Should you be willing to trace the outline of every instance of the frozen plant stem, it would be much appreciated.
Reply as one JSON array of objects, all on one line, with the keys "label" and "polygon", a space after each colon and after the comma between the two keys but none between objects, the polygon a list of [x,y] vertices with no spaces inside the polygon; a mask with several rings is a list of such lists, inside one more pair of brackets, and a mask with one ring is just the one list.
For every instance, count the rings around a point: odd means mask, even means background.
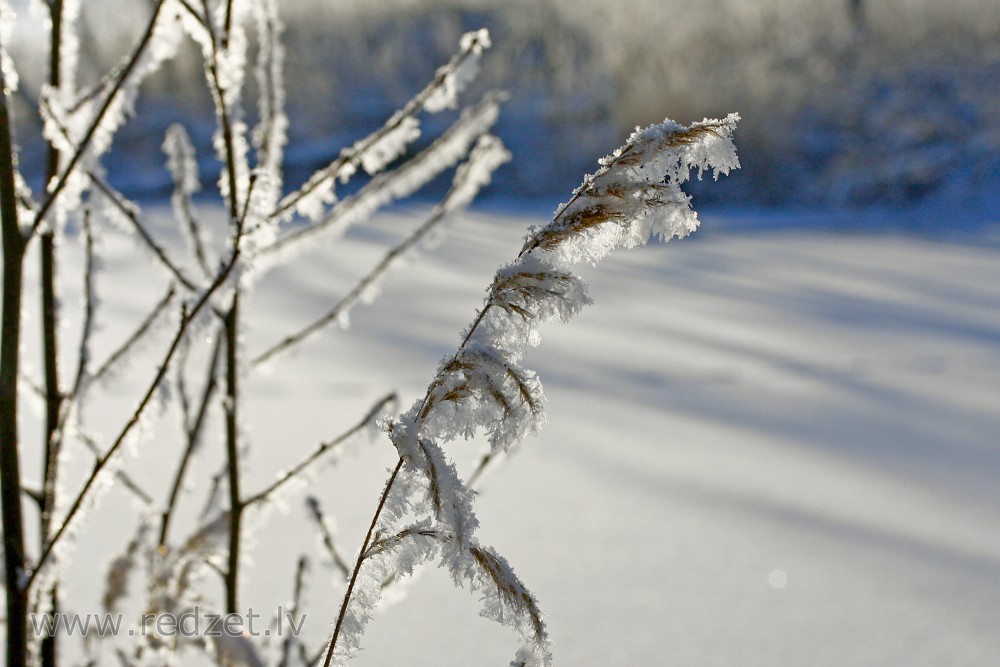
[{"label": "frozen plant stem", "polygon": [[283,486],[303,473],[309,467],[329,452],[368,426],[391,404],[395,404],[397,397],[395,393],[390,393],[377,401],[365,416],[351,428],[330,441],[322,443],[308,456],[289,470],[281,475],[271,484],[261,491],[245,499],[242,503],[244,507],[262,502],[268,499]]},{"label": "frozen plant stem", "polygon": [[[40,515],[40,549],[43,549],[51,534],[52,516],[56,504],[60,451],[63,440],[61,429],[61,415],[63,398],[59,383],[58,366],[59,351],[57,334],[58,324],[56,305],[56,231],[54,225],[43,231],[40,239],[43,359],[45,375],[46,426],[43,447],[43,468],[42,505]],[[54,91],[60,87],[62,62],[63,0],[53,0],[49,5],[51,25],[49,63],[49,84]],[[54,633],[43,638],[41,644],[41,667],[55,667],[57,659],[57,638]],[[59,173],[60,151],[50,142],[47,155],[46,182],[51,182]],[[54,618],[59,610],[59,584],[55,581],[49,594],[50,617]]]},{"label": "frozen plant stem", "polygon": [[207,376],[198,409],[193,424],[185,424],[187,442],[176,472],[166,506],[161,516],[161,523],[158,544],[161,548],[167,545],[170,524],[181,492],[188,467],[200,440],[211,399],[218,386],[217,371],[223,338],[221,334],[215,336],[215,345],[212,351]]},{"label": "frozen plant stem", "polygon": [[66,166],[61,173],[34,217],[28,237],[36,233],[44,221],[46,216],[68,182],[70,177],[85,153],[105,117],[125,83],[130,76],[152,39],[165,0],[158,0],[151,18],[142,37],[132,52],[131,56],[121,69],[102,105]]},{"label": "frozen plant stem", "polygon": [[[384,428],[400,457],[384,488],[369,529],[359,551],[326,653],[325,667],[350,657],[358,648],[363,628],[379,598],[362,588],[358,610],[349,612],[359,573],[368,559],[386,556],[405,541],[413,543],[397,563],[408,572],[416,564],[439,553],[458,585],[466,581],[485,597],[484,615],[512,625],[524,640],[513,664],[545,666],[552,664],[547,635],[536,601],[501,555],[477,542],[470,484],[461,480],[438,443],[486,430],[492,453],[505,451],[542,426],[544,397],[535,373],[519,366],[527,347],[539,343],[538,323],[552,319],[567,321],[589,302],[584,281],[570,272],[575,263],[595,263],[614,250],[640,247],[654,234],[665,240],[686,236],[697,229],[697,216],[689,207],[690,198],[679,188],[693,170],[715,169],[716,176],[739,166],[732,139],[738,117],[735,113],[722,121],[703,121],[686,128],[669,121],[633,133],[627,144],[605,159],[546,226],[532,231],[514,261],[498,270],[484,302],[454,355],[443,359],[423,398],[397,419],[384,422]],[[345,649],[337,650],[350,612],[352,620],[349,640]],[[401,530],[392,523],[413,512],[418,520]],[[472,477],[477,477],[490,460],[486,456]],[[391,492],[398,482],[403,488],[397,500]],[[391,498],[392,511],[384,511]]]},{"label": "frozen plant stem", "polygon": [[225,573],[226,605],[227,614],[237,614],[241,527],[244,504],[241,500],[237,410],[238,402],[238,338],[239,292],[235,291],[230,309],[225,317],[224,328],[226,339],[226,390],[225,413],[227,461],[227,472],[229,496],[229,545],[227,569]]},{"label": "frozen plant stem", "polygon": [[[295,579],[292,600],[291,613],[295,615],[290,619],[293,624],[300,615],[305,576],[308,568],[308,559],[303,555],[299,560],[296,569]],[[277,667],[288,667],[291,656],[292,645],[296,638],[294,633],[289,632],[282,644],[281,659]],[[298,640],[300,644],[302,640]]]},{"label": "frozen plant stem", "polygon": [[9,90],[5,74],[0,67],[0,224],[2,228],[3,260],[2,328],[0,332],[0,494],[4,543],[6,614],[6,667],[24,667],[27,657],[27,626],[28,592],[23,580],[26,568],[21,497],[22,492],[17,421],[20,331],[25,239],[19,226],[16,204],[14,155],[9,108]]},{"label": "frozen plant stem", "polygon": [[346,614],[357,579],[366,556],[383,509],[397,477],[404,464],[404,460],[401,456],[386,483],[370,525],[357,556],[335,625],[324,662],[324,667],[330,667]]},{"label": "frozen plant stem", "polygon": [[191,324],[221,286],[226,283],[240,257],[240,242],[242,238],[242,224],[238,224],[233,249],[233,253],[229,260],[221,269],[212,283],[190,308],[185,308],[175,334],[163,358],[157,367],[157,371],[149,386],[130,417],[106,452],[98,458],[90,475],[70,506],[63,521],[40,555],[36,566],[27,579],[27,587],[30,588],[47,562],[55,547],[79,512],[98,478],[113,456],[117,453],[132,430],[138,423],[141,417],[167,373],[174,357]]}]

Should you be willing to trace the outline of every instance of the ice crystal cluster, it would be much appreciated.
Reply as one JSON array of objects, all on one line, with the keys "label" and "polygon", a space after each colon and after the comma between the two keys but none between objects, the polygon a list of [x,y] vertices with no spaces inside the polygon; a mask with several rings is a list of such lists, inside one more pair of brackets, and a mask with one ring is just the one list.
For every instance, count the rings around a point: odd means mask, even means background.
[{"label": "ice crystal cluster", "polygon": [[706,120],[686,128],[669,121],[635,132],[624,146],[602,160],[599,171],[589,177],[546,226],[531,230],[516,260],[498,270],[482,306],[454,354],[444,359],[422,398],[398,418],[384,420],[384,428],[400,456],[400,464],[389,479],[374,535],[361,554],[357,586],[347,596],[330,655],[341,664],[358,650],[363,629],[379,599],[383,581],[433,558],[449,571],[458,586],[468,586],[483,599],[483,616],[511,626],[522,639],[513,666],[551,665],[552,655],[538,602],[500,554],[478,542],[472,492],[442,449],[443,443],[484,433],[494,454],[508,450],[544,424],[542,387],[535,373],[520,364],[527,347],[539,344],[539,326],[548,320],[567,321],[589,302],[586,283],[572,271],[579,262],[595,263],[613,251],[643,245],[654,235],[664,240],[686,236],[697,228],[698,219],[681,187],[692,171],[714,170],[715,178],[739,166],[732,137],[739,116],[733,114],[723,120]]}]

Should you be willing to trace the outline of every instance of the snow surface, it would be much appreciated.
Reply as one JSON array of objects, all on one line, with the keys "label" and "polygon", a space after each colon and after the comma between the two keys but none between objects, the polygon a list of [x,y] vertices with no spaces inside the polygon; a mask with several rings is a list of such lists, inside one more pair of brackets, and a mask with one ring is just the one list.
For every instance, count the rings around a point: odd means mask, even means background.
[{"label": "snow surface", "polygon": [[[548,425],[485,479],[477,505],[480,539],[504,554],[542,605],[558,665],[989,665],[1000,656],[1000,250],[996,229],[948,241],[890,233],[866,234],[740,227],[704,213],[702,229],[691,238],[616,254],[586,275],[595,303],[566,326],[549,326],[524,363],[538,372],[548,398]],[[245,486],[259,489],[317,445],[351,426],[387,389],[398,388],[403,406],[422,394],[441,357],[454,351],[497,266],[514,258],[528,224],[544,222],[545,215],[475,213],[457,223],[439,248],[387,276],[378,302],[353,309],[350,331],[330,330],[246,381],[243,414],[252,448]],[[446,573],[428,567],[405,598],[372,621],[356,665],[507,665],[517,642],[506,629],[476,617],[480,605],[468,592],[454,589]],[[421,208],[382,215],[326,251],[312,251],[263,277],[244,307],[246,352],[251,356],[326,310],[427,212]],[[349,556],[359,545],[396,450],[383,438],[358,446],[316,475],[313,489],[336,520],[339,549]],[[286,496],[287,514],[271,516],[256,532],[242,603],[265,615],[290,598],[296,561],[301,552],[320,553],[299,493]],[[125,546],[134,528],[135,505],[116,487],[90,515],[68,574],[73,609],[98,612],[103,568]],[[151,261],[134,242],[118,236],[105,242],[100,333],[122,338],[142,315],[139,305],[163,294]],[[315,556],[306,599],[305,638],[314,651],[323,643],[343,590],[334,568]],[[167,432],[178,420],[168,413],[155,440],[140,443],[125,469],[162,497],[182,441]],[[138,361],[87,413],[91,426],[120,422],[148,372]],[[208,478],[222,461],[222,439],[209,437],[195,468]],[[486,442],[459,442],[446,447],[467,475]],[[182,511],[193,513],[201,503],[203,481]],[[63,267],[68,276],[77,258],[67,243]],[[167,329],[149,349],[166,345]],[[176,539],[191,527],[180,521]]]}]

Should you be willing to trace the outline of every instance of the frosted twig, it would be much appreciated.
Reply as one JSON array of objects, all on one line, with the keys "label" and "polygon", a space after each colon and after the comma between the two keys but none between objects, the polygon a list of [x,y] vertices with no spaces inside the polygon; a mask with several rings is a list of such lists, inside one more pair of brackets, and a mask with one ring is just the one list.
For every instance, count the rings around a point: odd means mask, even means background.
[{"label": "frosted twig", "polygon": [[[285,98],[283,79],[284,51],[280,38],[283,29],[277,13],[276,0],[259,0],[254,6],[257,16],[258,36],[257,79],[260,90],[259,99],[259,112],[260,122],[253,135],[258,151],[258,167],[279,182],[284,146],[287,140],[287,119],[284,114]],[[281,194],[276,192],[275,198]]]},{"label": "frosted twig", "polygon": [[153,14],[143,34],[128,60],[118,72],[111,89],[78,145],[36,213],[30,227],[28,239],[36,233],[49,211],[64,188],[73,172],[85,153],[120,91],[128,80],[148,45],[152,40],[165,0],[157,0]]},{"label": "frosted twig", "polygon": [[181,284],[191,292],[198,288],[179,268],[169,257],[164,249],[158,244],[142,222],[136,206],[126,200],[103,179],[93,172],[88,172],[88,177],[109,202],[115,206],[133,226],[139,237],[160,261]]},{"label": "frosted twig", "polygon": [[108,357],[91,376],[90,381],[95,382],[99,381],[113,369],[148,333],[173,301],[177,291],[175,285],[171,284],[163,296],[131,335],[114,351]]},{"label": "frosted twig", "polygon": [[468,204],[482,186],[488,182],[494,169],[509,159],[510,155],[496,137],[486,141],[481,141],[470,157],[463,169],[459,169],[448,192],[440,203],[435,206],[426,221],[395,247],[339,301],[326,313],[295,333],[289,335],[254,358],[251,363],[256,366],[293,347],[315,332],[338,320],[389,271],[392,266],[415,248],[432,232],[460,208]]},{"label": "frosted twig", "polygon": [[86,212],[83,217],[85,260],[83,293],[84,297],[84,309],[78,352],[77,370],[70,395],[75,397],[79,394],[87,369],[90,359],[89,343],[93,330],[93,324],[96,302],[94,282],[95,278],[95,261],[93,231],[89,212]]},{"label": "frosted twig", "polygon": [[359,422],[333,440],[323,443],[309,455],[289,470],[283,473],[270,486],[242,501],[245,507],[265,500],[284,485],[301,474],[309,467],[329,452],[366,428],[384,411],[387,406],[397,401],[397,395],[393,392],[379,399]]},{"label": "frosted twig", "polygon": [[[142,222],[136,205],[129,201],[109,184],[99,173],[87,169],[86,173],[89,180],[103,195],[125,218],[133,226],[139,237],[180,283],[190,290],[196,290],[195,285],[183,273],[169,257],[166,252],[155,240]],[[59,130],[67,144],[72,145],[72,139],[63,122],[59,119],[55,110],[48,108],[47,113],[50,120]]]},{"label": "frosted twig", "polygon": [[326,650],[326,656],[323,667],[330,667],[337,643],[356,582],[365,559],[369,546],[372,542],[375,531],[384,508],[394,484],[404,464],[404,460],[401,456],[390,474],[379,500],[369,528],[358,552],[344,596],[331,639]]},{"label": "frosted twig", "polygon": [[[301,556],[297,564],[293,591],[291,611],[294,615],[292,621],[300,614],[304,583],[305,576],[308,570],[309,563],[307,557]],[[294,633],[289,632],[282,645],[282,649],[281,658],[278,667],[289,667],[289,661],[291,657],[291,649],[293,644],[297,639]]]},{"label": "frosted twig", "polygon": [[391,116],[381,128],[342,151],[338,157],[330,164],[310,177],[303,187],[285,197],[270,217],[275,218],[282,218],[297,207],[301,201],[338,178],[346,181],[357,169],[365,152],[383,140],[386,136],[398,131],[405,122],[426,108],[428,102],[434,99],[463,65],[472,58],[478,58],[483,49],[490,46],[488,33],[481,31],[476,33],[469,33],[467,38],[463,38],[459,50],[447,64],[438,69],[434,79],[422,90]]},{"label": "frosted twig", "polygon": [[174,183],[174,187],[171,199],[173,210],[188,240],[192,252],[205,277],[211,277],[211,270],[198,222],[195,217],[192,197],[200,188],[195,150],[183,126],[176,124],[168,128],[163,145],[164,151],[167,155],[167,165]]},{"label": "frosted twig", "polygon": [[[155,506],[155,501],[132,477],[122,470],[116,470],[114,474],[115,478],[129,491],[144,504],[148,506]],[[80,431],[75,434],[82,444],[99,460],[102,455],[101,449],[97,442],[90,436]]]},{"label": "frosted twig", "polygon": [[215,336],[215,344],[210,355],[210,361],[205,382],[194,421],[184,425],[187,442],[176,471],[166,505],[161,517],[161,522],[158,542],[160,546],[166,546],[170,522],[178,501],[188,467],[200,442],[202,430],[211,400],[218,386],[218,376],[217,371],[221,353],[222,338],[221,333]]},{"label": "frosted twig", "polygon": [[261,255],[283,249],[328,228],[342,230],[395,200],[410,195],[446,169],[452,166],[465,156],[476,139],[490,130],[499,115],[499,104],[504,98],[503,94],[494,92],[488,94],[476,105],[465,110],[459,119],[429,146],[390,173],[381,173],[376,176],[357,193],[339,202],[325,218],[312,225],[300,228],[286,234],[269,246],[262,249]]},{"label": "frosted twig", "polygon": [[315,496],[308,496],[306,499],[306,505],[309,511],[309,515],[320,531],[323,544],[334,564],[346,580],[350,575],[351,571],[350,567],[338,551],[334,543],[332,532],[326,521],[318,500]]},{"label": "frosted twig", "polygon": [[238,222],[231,257],[221,269],[215,279],[190,308],[184,308],[177,331],[157,369],[155,376],[130,417],[108,450],[96,460],[93,470],[71,504],[61,524],[40,554],[36,567],[29,574],[25,583],[25,589],[29,589],[45,566],[53,550],[65,534],[68,528],[80,510],[101,473],[111,459],[118,451],[131,431],[135,427],[168,371],[171,362],[191,323],[195,320],[217,290],[226,282],[240,258],[240,244],[242,237],[242,221]]},{"label": "frosted twig", "polygon": [[217,503],[222,484],[222,480],[226,478],[226,470],[224,466],[213,475],[212,474],[211,480],[207,494],[199,516],[199,522],[203,524],[207,522],[209,517]]}]

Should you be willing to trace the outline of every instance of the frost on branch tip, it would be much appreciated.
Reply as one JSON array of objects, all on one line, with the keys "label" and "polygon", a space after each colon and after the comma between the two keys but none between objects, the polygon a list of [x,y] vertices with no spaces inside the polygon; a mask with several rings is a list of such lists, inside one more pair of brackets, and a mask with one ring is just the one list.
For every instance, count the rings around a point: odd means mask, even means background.
[{"label": "frost on branch tip", "polygon": [[479,63],[483,50],[492,46],[488,29],[483,28],[476,31],[465,33],[460,40],[460,52],[447,64],[438,69],[436,80],[441,84],[425,99],[424,108],[429,112],[434,113],[447,109],[456,108],[458,95],[477,77],[479,70]]},{"label": "frost on branch tip", "polygon": [[409,147],[421,134],[420,122],[417,116],[422,111],[433,114],[457,107],[459,94],[478,76],[480,58],[484,50],[491,46],[488,30],[482,29],[465,34],[461,39],[458,52],[445,64],[439,67],[433,80],[392,115],[382,127],[345,149],[327,166],[313,174],[301,188],[285,197],[275,211],[275,216],[284,221],[296,213],[313,221],[320,221],[327,212],[327,207],[337,202],[335,187],[337,181],[344,185],[356,174],[359,166],[372,176],[382,172],[388,165],[406,153]]}]

